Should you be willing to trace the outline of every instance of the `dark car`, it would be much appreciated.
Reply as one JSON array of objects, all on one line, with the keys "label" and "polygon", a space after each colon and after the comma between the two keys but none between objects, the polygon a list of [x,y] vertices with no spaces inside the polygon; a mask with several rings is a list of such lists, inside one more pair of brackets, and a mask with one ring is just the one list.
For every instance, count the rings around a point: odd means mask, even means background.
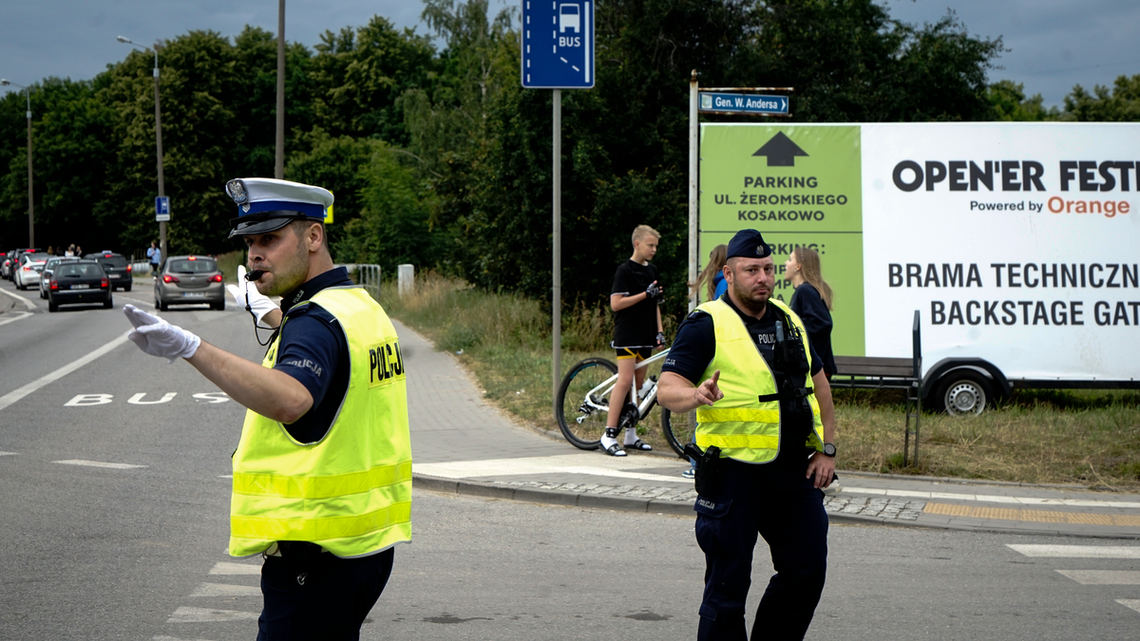
[{"label": "dark car", "polygon": [[40,274],[40,299],[46,299],[52,275],[56,266],[62,262],[70,262],[80,259],[73,257],[57,257],[50,257],[46,262]]},{"label": "dark car", "polygon": [[49,312],[57,312],[60,305],[102,303],[103,307],[109,309],[113,306],[112,288],[108,277],[100,263],[94,260],[76,260],[61,263],[55,267],[48,289],[48,302]]},{"label": "dark car", "polygon": [[101,264],[110,282],[113,289],[122,289],[127,292],[131,291],[133,279],[132,267],[126,258],[120,254],[108,251],[85,254],[83,258],[95,260]]},{"label": "dark car", "polygon": [[7,279],[11,271],[11,267],[14,261],[14,256],[15,250],[13,250],[0,255],[0,277]]},{"label": "dark car", "polygon": [[159,310],[166,311],[170,305],[204,304],[209,303],[212,309],[221,310],[225,308],[225,288],[223,282],[223,276],[214,259],[206,256],[172,256],[164,262],[155,279],[154,291],[155,305]]}]

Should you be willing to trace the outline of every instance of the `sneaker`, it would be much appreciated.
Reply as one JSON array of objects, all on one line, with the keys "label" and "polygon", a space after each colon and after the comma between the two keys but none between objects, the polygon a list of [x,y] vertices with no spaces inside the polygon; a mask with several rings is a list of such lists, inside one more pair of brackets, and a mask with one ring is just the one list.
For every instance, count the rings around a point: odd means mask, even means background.
[{"label": "sneaker", "polygon": [[692,468],[688,468],[681,473],[682,477],[689,479],[695,479],[695,470]]}]

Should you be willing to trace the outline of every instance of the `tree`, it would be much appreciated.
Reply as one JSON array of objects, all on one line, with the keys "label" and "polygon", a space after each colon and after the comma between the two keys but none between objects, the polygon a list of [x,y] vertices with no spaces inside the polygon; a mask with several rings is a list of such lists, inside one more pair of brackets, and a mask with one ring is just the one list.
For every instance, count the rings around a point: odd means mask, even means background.
[{"label": "tree", "polygon": [[1131,122],[1140,121],[1140,74],[1129,77],[1122,75],[1115,80],[1113,90],[1100,85],[1095,86],[1091,95],[1080,85],[1076,85],[1073,90],[1064,100],[1064,108],[1063,119],[1081,121],[1116,122]]},{"label": "tree", "polygon": [[407,90],[424,86],[432,70],[434,49],[426,37],[418,36],[411,30],[397,31],[388,19],[375,15],[367,25],[354,31],[346,26],[337,33],[326,31],[312,61],[313,95],[313,120],[332,135],[372,136],[402,145],[408,141],[403,126],[403,114],[396,100]]},{"label": "tree", "polygon": [[1060,113],[1056,107],[1044,109],[1042,94],[1037,94],[1028,99],[1024,96],[1024,84],[1006,80],[1002,80],[990,85],[987,94],[993,113],[993,120],[1006,121],[1035,122],[1059,119]]}]

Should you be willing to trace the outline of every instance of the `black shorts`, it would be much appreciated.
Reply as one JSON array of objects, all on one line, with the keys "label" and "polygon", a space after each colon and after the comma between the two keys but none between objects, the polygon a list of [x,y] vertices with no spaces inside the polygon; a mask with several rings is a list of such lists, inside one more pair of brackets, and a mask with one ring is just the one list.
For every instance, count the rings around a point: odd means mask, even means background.
[{"label": "black shorts", "polygon": [[652,347],[639,347],[619,348],[615,347],[616,359],[619,360],[630,358],[635,358],[639,361],[648,359],[652,353]]}]

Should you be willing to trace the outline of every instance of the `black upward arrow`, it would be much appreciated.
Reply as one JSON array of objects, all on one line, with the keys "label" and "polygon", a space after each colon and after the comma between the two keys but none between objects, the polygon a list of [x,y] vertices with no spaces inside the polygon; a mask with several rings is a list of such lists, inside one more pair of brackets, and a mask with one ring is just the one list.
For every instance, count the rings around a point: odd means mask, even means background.
[{"label": "black upward arrow", "polygon": [[753,154],[753,156],[767,156],[767,167],[786,167],[795,166],[795,156],[808,156],[808,154],[798,147],[794,142],[781,132],[778,132],[773,138]]}]

